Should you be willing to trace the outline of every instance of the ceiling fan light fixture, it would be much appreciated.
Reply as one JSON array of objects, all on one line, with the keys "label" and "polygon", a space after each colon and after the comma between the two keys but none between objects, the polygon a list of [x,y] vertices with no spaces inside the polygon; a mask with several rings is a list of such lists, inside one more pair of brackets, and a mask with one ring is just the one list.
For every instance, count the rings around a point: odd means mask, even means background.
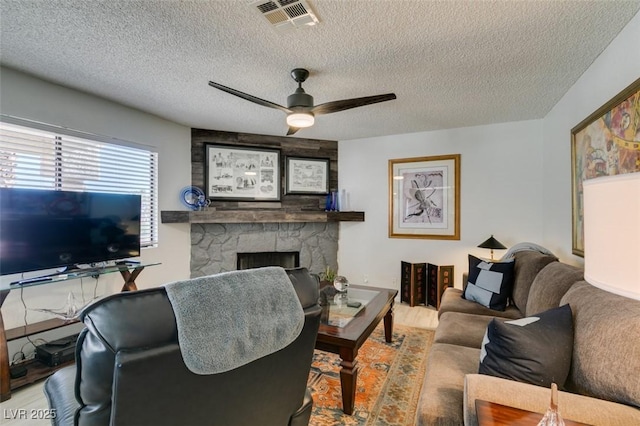
[{"label": "ceiling fan light fixture", "polygon": [[313,125],[315,121],[314,115],[310,113],[302,112],[294,112],[287,115],[286,121],[288,126],[298,128],[304,128],[309,127]]},{"label": "ceiling fan light fixture", "polygon": [[[259,105],[266,107],[280,110],[287,114],[286,122],[289,127],[287,136],[293,135],[301,128],[306,128],[314,125],[315,119],[315,115],[321,115],[334,113],[350,109],[392,100],[396,99],[396,95],[392,93],[327,102],[319,105],[314,105],[313,97],[305,92],[301,85],[309,75],[309,71],[302,68],[297,68],[291,71],[292,78],[298,83],[298,87],[295,93],[287,97],[287,107],[257,97],[237,90],[212,81],[207,82],[210,86]],[[298,0],[278,0],[281,2]]]}]

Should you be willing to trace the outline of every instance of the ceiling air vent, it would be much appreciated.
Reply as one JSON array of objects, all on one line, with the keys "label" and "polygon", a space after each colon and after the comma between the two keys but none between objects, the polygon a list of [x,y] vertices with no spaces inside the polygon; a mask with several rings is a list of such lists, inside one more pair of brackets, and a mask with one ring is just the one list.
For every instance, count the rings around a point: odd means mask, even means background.
[{"label": "ceiling air vent", "polygon": [[279,30],[285,30],[316,25],[319,21],[309,4],[306,0],[261,0],[251,2],[250,6],[255,9],[273,26]]}]

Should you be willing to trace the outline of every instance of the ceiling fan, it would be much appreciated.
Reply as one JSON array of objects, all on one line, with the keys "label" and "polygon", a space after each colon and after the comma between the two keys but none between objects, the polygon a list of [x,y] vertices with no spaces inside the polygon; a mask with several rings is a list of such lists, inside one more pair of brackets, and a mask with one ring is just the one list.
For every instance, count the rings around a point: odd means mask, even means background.
[{"label": "ceiling fan", "polygon": [[208,85],[244,99],[266,107],[277,109],[287,113],[286,123],[289,127],[287,135],[291,135],[297,132],[301,128],[313,126],[316,115],[328,114],[377,103],[396,99],[396,95],[392,93],[378,95],[358,98],[347,99],[329,102],[314,106],[312,96],[306,93],[302,87],[302,83],[309,77],[309,70],[297,68],[291,71],[291,76],[298,84],[296,91],[287,98],[287,107],[247,94],[212,81],[209,81]]}]

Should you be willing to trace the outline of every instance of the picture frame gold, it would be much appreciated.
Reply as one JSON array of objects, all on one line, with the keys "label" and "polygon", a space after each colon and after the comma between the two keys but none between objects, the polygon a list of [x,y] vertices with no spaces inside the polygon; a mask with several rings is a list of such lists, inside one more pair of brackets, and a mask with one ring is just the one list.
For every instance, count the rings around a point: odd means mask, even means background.
[{"label": "picture frame gold", "polygon": [[460,154],[396,159],[389,160],[389,238],[412,238],[454,240],[460,240]]},{"label": "picture frame gold", "polygon": [[603,176],[631,173],[640,171],[640,77],[601,107],[582,121],[571,130],[571,165],[572,199],[572,254],[584,257],[584,243],[582,183],[586,180]]}]

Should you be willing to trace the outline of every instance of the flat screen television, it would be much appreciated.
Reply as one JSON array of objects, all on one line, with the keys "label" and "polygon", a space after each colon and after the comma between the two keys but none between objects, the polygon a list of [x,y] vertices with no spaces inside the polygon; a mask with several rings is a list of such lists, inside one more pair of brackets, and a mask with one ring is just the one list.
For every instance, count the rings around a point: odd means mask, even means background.
[{"label": "flat screen television", "polygon": [[131,258],[140,255],[140,228],[141,196],[137,195],[10,188],[0,188],[0,275],[5,275],[40,270]]}]

